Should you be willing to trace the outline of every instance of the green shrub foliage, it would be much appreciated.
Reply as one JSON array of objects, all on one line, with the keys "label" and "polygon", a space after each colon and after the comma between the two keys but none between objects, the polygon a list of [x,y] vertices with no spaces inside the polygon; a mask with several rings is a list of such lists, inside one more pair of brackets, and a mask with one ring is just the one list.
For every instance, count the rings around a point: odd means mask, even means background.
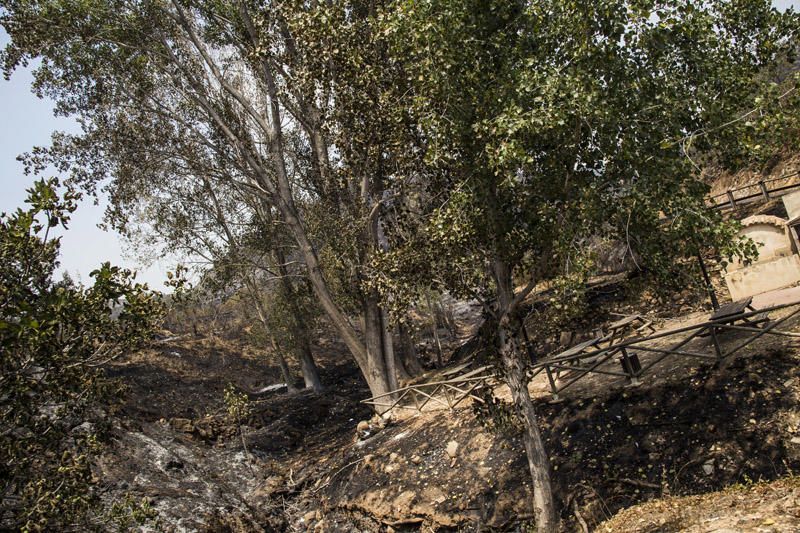
[{"label": "green shrub foliage", "polygon": [[52,234],[59,225],[65,228],[78,198],[70,192],[59,196],[57,180],[39,181],[29,191],[28,208],[0,216],[0,444],[0,529],[31,531],[102,528],[95,504],[100,500],[92,484],[91,457],[99,451],[110,403],[119,394],[119,385],[104,376],[101,365],[145,341],[161,315],[160,299],[144,285],[135,282],[135,273],[105,263],[91,274],[93,285],[86,287],[73,283],[66,275],[62,281],[54,281],[60,242]]}]

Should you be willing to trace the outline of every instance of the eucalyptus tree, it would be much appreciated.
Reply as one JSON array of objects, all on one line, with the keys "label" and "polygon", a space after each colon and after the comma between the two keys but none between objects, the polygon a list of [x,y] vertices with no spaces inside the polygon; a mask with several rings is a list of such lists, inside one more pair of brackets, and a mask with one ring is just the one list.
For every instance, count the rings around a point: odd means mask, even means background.
[{"label": "eucalyptus tree", "polygon": [[760,103],[763,74],[792,53],[798,29],[794,13],[778,14],[765,0],[715,1],[503,1],[424,0],[398,3],[385,19],[385,32],[393,38],[392,55],[404,64],[411,86],[403,101],[422,131],[425,146],[415,174],[411,165],[405,184],[418,183],[419,192],[402,198],[403,223],[394,226],[391,251],[376,258],[376,283],[399,301],[416,298],[420,287],[432,284],[481,299],[493,325],[491,338],[523,426],[525,447],[534,488],[533,505],[539,531],[556,531],[558,522],[551,487],[549,462],[524,372],[528,359],[521,335],[526,297],[537,287],[550,290],[549,306],[535,312],[535,336],[555,332],[581,310],[584,281],[593,270],[589,239],[600,236],[625,242],[652,279],[664,281],[675,272],[674,263],[693,252],[696,240],[718,248],[725,255],[750,252],[749,243],[736,241],[734,227],[704,206],[705,185],[699,180],[698,155],[725,148],[714,141],[727,124]]},{"label": "eucalyptus tree", "polygon": [[[217,288],[216,292],[232,287],[244,297],[258,319],[263,335],[271,338],[265,344],[272,347],[288,386],[292,388],[293,381],[283,353],[293,353],[300,365],[306,387],[320,392],[322,386],[311,349],[309,325],[313,323],[313,306],[304,290],[305,284],[303,269],[286,261],[294,247],[280,224],[276,224],[271,208],[263,199],[244,190],[217,163],[215,155],[192,144],[181,144],[182,136],[169,140],[164,135],[160,150],[171,150],[167,169],[160,172],[147,171],[113,183],[110,189],[115,202],[110,218],[123,234],[138,243],[150,242],[167,252],[184,254],[192,259],[196,267],[203,271],[206,284]],[[268,299],[278,300],[281,304],[269,305]]]},{"label": "eucalyptus tree", "polygon": [[[384,393],[395,387],[395,358],[386,318],[373,289],[362,289],[365,266],[378,247],[389,150],[372,126],[384,124],[383,115],[367,111],[387,108],[386,90],[396,87],[377,62],[386,51],[380,35],[370,30],[376,10],[370,2],[327,3],[226,1],[208,2],[113,0],[66,1],[3,0],[0,21],[12,39],[3,55],[6,75],[32,58],[42,58],[34,88],[56,100],[59,112],[78,116],[84,129],[82,135],[57,137],[52,148],[32,153],[31,165],[53,161],[89,189],[111,176],[113,219],[127,208],[117,184],[180,177],[191,180],[195,191],[204,177],[185,167],[192,159],[175,155],[194,151],[213,154],[214,176],[268,204],[293,240],[320,305],[354,357],[374,394]],[[295,174],[293,145],[296,134],[312,156],[311,170]],[[363,339],[347,315],[354,310],[364,319]],[[354,306],[340,296],[351,294]]]}]

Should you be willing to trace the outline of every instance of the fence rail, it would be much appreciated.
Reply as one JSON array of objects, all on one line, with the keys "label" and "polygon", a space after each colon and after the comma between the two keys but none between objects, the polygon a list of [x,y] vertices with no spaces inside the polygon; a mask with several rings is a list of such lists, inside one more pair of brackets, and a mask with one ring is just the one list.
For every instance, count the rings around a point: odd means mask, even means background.
[{"label": "fence rail", "polygon": [[758,182],[727,190],[726,191],[709,197],[709,200],[713,208],[721,210],[736,209],[737,207],[760,201],[767,201],[782,196],[795,189],[800,189],[800,182],[792,184],[785,183],[778,185],[777,182],[785,182],[791,178],[800,175],[800,171],[796,170],[778,177],[765,180],[759,180]]},{"label": "fence rail", "polygon": [[[800,301],[778,305],[682,327],[624,340],[604,348],[596,347],[576,352],[572,350],[542,358],[529,367],[528,374],[531,379],[542,373],[546,374],[553,400],[558,401],[562,392],[593,373],[626,379],[629,384],[636,385],[659,363],[670,357],[699,359],[714,363],[724,360],[765,335],[771,335],[800,338],[800,332],[775,329],[800,313]],[[485,401],[474,392],[498,384],[497,371],[491,366],[484,366],[461,375],[438,381],[414,384],[361,401],[386,411],[396,408],[414,410],[420,412],[428,406],[452,410],[468,398],[481,402]],[[769,321],[769,314],[788,310],[787,315]],[[653,345],[654,341],[667,341],[675,339],[666,346]],[[700,347],[692,343],[701,339],[706,339]],[[732,339],[726,332],[740,333]],[[741,333],[749,334],[743,340]],[[617,358],[619,366],[612,365]]]},{"label": "fence rail", "polygon": [[[601,374],[622,377],[632,384],[638,384],[654,366],[669,357],[688,357],[717,362],[729,357],[766,334],[789,337],[800,337],[799,332],[776,330],[778,326],[800,313],[800,301],[755,310],[736,315],[734,321],[730,316],[661,332],[643,337],[632,338],[611,346],[564,356],[560,355],[546,357],[531,366],[529,376],[533,378],[543,372],[547,377],[553,399],[559,401],[559,394],[590,374]],[[773,321],[762,322],[759,326],[753,323],[772,313],[794,308],[785,316]],[[732,339],[726,339],[724,334],[728,331],[748,333],[749,337],[731,345]],[[686,347],[699,338],[710,338],[710,346],[696,347],[694,351]],[[670,339],[674,337],[677,341],[665,347],[653,346],[653,341]],[[619,369],[610,370],[606,364],[616,358],[620,361]],[[564,380],[559,379],[559,374],[565,371],[570,375]],[[654,356],[644,360],[645,354]]]}]

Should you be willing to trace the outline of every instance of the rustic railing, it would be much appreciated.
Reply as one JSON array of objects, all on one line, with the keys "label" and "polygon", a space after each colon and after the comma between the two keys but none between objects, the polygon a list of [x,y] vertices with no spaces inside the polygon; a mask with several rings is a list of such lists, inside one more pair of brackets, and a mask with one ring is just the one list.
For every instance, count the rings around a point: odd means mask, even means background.
[{"label": "rustic railing", "polygon": [[749,204],[761,201],[768,201],[784,195],[796,189],[800,189],[800,183],[785,183],[789,179],[800,175],[800,171],[795,171],[773,178],[764,180],[727,190],[709,197],[709,201],[713,208],[721,210],[734,209]]},{"label": "rustic railing", "polygon": [[[668,358],[695,358],[715,363],[726,359],[765,335],[800,337],[800,332],[780,330],[776,328],[800,313],[800,301],[769,307],[656,333],[642,337],[629,338],[605,347],[587,343],[589,349],[577,352],[573,349],[543,358],[531,364],[528,370],[531,379],[542,373],[546,374],[553,400],[558,401],[562,392],[593,373],[622,378],[629,384],[635,385],[648,376],[656,365]],[[397,408],[421,411],[433,408],[453,409],[468,398],[481,402],[485,401],[474,393],[482,388],[493,387],[499,383],[495,369],[490,366],[484,366],[459,376],[437,381],[414,384],[362,401],[385,411]],[[769,314],[789,310],[786,315],[774,320],[769,320]],[[674,339],[668,346],[657,346],[653,342]],[[747,339],[739,335],[733,338],[725,332],[748,333]],[[703,346],[692,346],[693,341],[706,339]],[[620,366],[614,364],[615,358]]]}]

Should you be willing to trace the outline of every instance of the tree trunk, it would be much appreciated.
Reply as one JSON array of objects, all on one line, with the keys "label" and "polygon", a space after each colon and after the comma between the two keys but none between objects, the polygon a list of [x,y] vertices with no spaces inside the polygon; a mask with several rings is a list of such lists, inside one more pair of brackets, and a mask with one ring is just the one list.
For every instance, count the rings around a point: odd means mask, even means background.
[{"label": "tree trunk", "polygon": [[530,398],[523,354],[520,348],[518,337],[521,324],[517,316],[510,268],[503,262],[496,259],[493,265],[493,272],[497,287],[497,347],[503,366],[505,380],[510,389],[517,413],[523,423],[524,429],[523,439],[532,481],[534,514],[538,533],[555,533],[558,529],[558,523],[550,476],[551,469],[549,458],[546,451],[533,404]]},{"label": "tree trunk", "polygon": [[303,337],[299,339],[300,345],[298,352],[301,368],[306,388],[309,388],[318,393],[324,389],[320,379],[319,372],[314,360],[311,348],[311,344],[308,337],[308,331],[303,326],[302,331]]},{"label": "tree trunk", "polygon": [[522,354],[512,328],[506,323],[498,327],[498,340],[500,344],[500,354],[503,365],[505,380],[510,389],[517,412],[523,422],[525,430],[523,437],[533,488],[533,504],[537,530],[541,533],[551,533],[557,531],[558,527],[550,475],[550,462],[544,444],[533,404],[529,394],[524,366],[521,360]]},{"label": "tree trunk", "polygon": [[273,352],[278,359],[279,364],[282,376],[287,386],[287,393],[294,393],[299,392],[294,383],[294,378],[292,375],[287,362],[283,354],[279,348],[275,339],[271,337],[271,343],[273,348]]},{"label": "tree trunk", "polygon": [[[381,310],[375,297],[366,296],[363,303],[364,313],[364,333],[367,352],[367,366],[365,375],[373,396],[382,395],[396,389],[392,387],[388,372],[384,342],[384,330],[381,318]],[[393,400],[389,395],[380,400],[385,406],[377,406],[376,410],[380,413],[385,412]]]},{"label": "tree trunk", "polygon": [[437,368],[441,368],[443,365],[443,353],[438,332],[438,325],[436,313],[429,294],[426,294],[426,301],[432,322],[432,333],[435,343],[437,352]]},{"label": "tree trunk", "polygon": [[[264,79],[268,93],[269,121],[271,129],[269,137],[269,150],[273,157],[273,168],[275,172],[275,187],[269,175],[263,172],[259,173],[260,182],[265,189],[273,192],[273,201],[289,231],[297,244],[302,258],[307,268],[308,277],[323,309],[363,372],[369,366],[366,345],[362,343],[352,325],[342,310],[336,303],[324,275],[315,249],[306,231],[295,203],[287,171],[283,148],[281,116],[278,92],[271,70],[264,65]],[[369,376],[365,373],[366,380],[370,381]]]},{"label": "tree trunk", "polygon": [[396,390],[399,388],[398,383],[398,368],[396,362],[397,361],[394,348],[394,344],[388,315],[382,308],[380,312],[383,353],[386,366],[387,380],[391,390]]},{"label": "tree trunk", "polygon": [[292,336],[294,341],[296,355],[299,360],[306,388],[310,388],[315,392],[321,392],[323,388],[317,367],[314,361],[309,338],[309,333],[306,323],[306,317],[297,301],[298,295],[290,280],[285,255],[280,248],[276,248],[274,254],[281,280],[282,287],[293,316]]},{"label": "tree trunk", "polygon": [[247,286],[256,309],[260,321],[265,333],[269,335],[274,354],[276,355],[284,381],[287,386],[287,392],[292,393],[297,392],[292,375],[287,362],[274,337],[269,331],[269,327],[267,321],[266,314],[257,289],[253,281],[247,278]]},{"label": "tree trunk", "polygon": [[424,370],[420,364],[413,339],[406,325],[400,324],[398,327],[399,331],[401,350],[399,350],[401,360],[406,371],[412,377],[422,374]]}]

